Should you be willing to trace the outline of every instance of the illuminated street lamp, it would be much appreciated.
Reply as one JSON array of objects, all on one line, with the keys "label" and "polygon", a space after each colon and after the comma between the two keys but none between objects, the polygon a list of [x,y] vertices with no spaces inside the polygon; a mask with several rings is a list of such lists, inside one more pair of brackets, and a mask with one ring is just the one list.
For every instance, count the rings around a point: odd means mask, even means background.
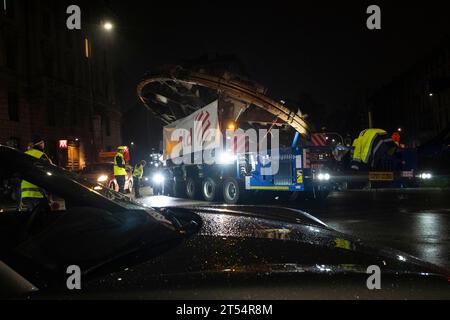
[{"label": "illuminated street lamp", "polygon": [[107,21],[103,23],[103,29],[109,32],[110,31],[114,28],[114,26],[111,22]]}]

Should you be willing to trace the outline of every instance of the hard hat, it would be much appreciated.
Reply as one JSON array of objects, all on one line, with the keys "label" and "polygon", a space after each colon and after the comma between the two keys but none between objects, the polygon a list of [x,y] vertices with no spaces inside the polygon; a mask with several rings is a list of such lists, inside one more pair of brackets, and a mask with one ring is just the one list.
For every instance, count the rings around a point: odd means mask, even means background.
[{"label": "hard hat", "polygon": [[398,143],[399,142],[400,142],[401,137],[399,133],[398,132],[394,132],[392,135],[392,139],[393,141]]},{"label": "hard hat", "polygon": [[122,151],[126,150],[126,147],[124,146],[119,146],[118,145],[117,150]]}]

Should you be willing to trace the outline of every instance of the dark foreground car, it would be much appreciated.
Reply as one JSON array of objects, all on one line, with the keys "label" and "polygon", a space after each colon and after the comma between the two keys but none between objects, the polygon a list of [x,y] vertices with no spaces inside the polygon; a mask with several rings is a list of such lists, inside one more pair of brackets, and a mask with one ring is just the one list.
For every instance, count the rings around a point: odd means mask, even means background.
[{"label": "dark foreground car", "polygon": [[[450,298],[449,272],[398,251],[370,247],[360,240],[334,231],[318,220],[304,212],[276,207],[216,206],[184,208],[143,208],[111,190],[97,185],[85,186],[67,171],[54,167],[9,148],[0,146],[0,168],[4,168],[3,176],[17,174],[66,200],[66,211],[48,211],[42,208],[30,213],[0,213],[0,295],[4,298],[56,299],[60,298],[77,299],[329,299]],[[81,271],[81,290],[67,289],[68,267],[77,265]],[[378,266],[381,271],[381,290],[368,290],[367,283],[369,266]]]}]

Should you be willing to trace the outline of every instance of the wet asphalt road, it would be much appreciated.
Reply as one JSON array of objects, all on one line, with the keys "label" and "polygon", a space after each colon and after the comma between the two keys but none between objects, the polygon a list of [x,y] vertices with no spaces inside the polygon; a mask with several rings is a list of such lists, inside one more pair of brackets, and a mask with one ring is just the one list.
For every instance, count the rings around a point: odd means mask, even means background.
[{"label": "wet asphalt road", "polygon": [[[358,237],[378,245],[390,247],[401,250],[424,260],[450,269],[450,191],[430,190],[416,190],[394,191],[390,190],[373,192],[361,191],[332,193],[327,200],[322,202],[310,201],[301,201],[294,203],[258,199],[256,204],[278,205],[294,207],[307,212],[320,219],[336,230]],[[192,205],[204,205],[208,203],[201,201],[193,201],[160,196],[149,196],[140,200],[145,204],[156,207]]]}]

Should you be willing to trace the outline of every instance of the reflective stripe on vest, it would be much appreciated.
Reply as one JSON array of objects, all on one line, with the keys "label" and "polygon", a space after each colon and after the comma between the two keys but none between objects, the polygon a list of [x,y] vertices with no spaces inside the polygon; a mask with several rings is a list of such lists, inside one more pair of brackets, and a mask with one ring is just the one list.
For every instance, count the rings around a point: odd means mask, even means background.
[{"label": "reflective stripe on vest", "polygon": [[117,165],[117,157],[120,157],[122,160],[122,164],[125,165],[125,160],[123,154],[119,153],[118,152],[114,158],[114,175],[117,176],[124,176],[127,174],[125,168],[122,168]]},{"label": "reflective stripe on vest", "polygon": [[133,176],[138,178],[141,179],[143,175],[143,166],[141,165],[135,165],[133,173]]},{"label": "reflective stripe on vest", "polygon": [[[43,198],[44,196],[39,187],[25,180],[21,180],[21,198]],[[31,149],[25,152],[25,154],[27,154],[35,158],[39,159],[43,156],[44,156],[48,158],[43,152],[35,149]]]}]

